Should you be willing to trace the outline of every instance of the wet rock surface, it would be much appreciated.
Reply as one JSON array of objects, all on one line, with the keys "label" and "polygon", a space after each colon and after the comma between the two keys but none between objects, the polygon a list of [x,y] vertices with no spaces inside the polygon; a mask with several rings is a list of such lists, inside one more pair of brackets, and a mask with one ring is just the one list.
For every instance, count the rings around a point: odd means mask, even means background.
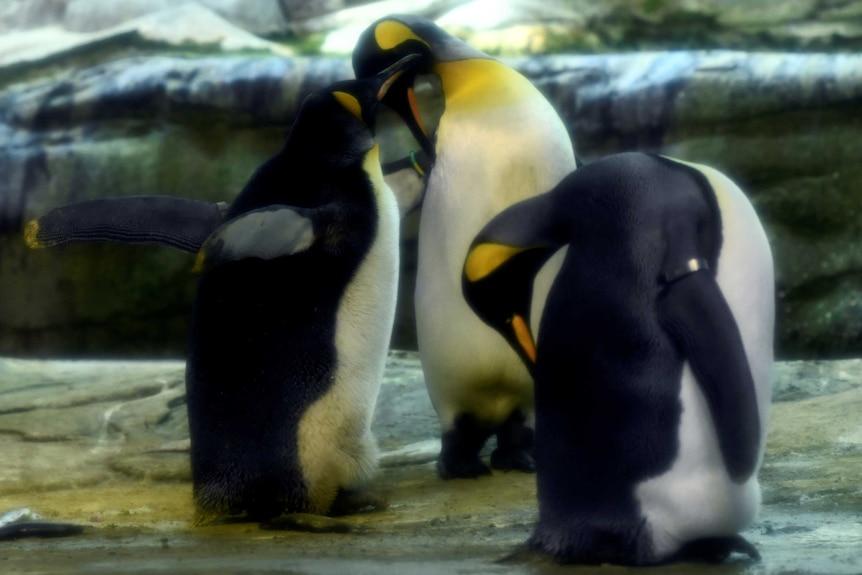
[{"label": "wet rock surface", "polygon": [[[0,359],[0,512],[26,507],[47,519],[85,525],[85,533],[69,539],[0,541],[0,567],[4,573],[35,572],[261,573],[290,571],[304,573],[581,573],[626,571],[614,568],[562,568],[534,560],[497,563],[524,542],[536,517],[534,476],[503,472],[477,480],[439,481],[434,471],[438,430],[415,353],[391,353],[373,425],[384,455],[376,489],[390,501],[386,511],[341,518],[347,534],[319,534],[261,529],[257,524],[231,524],[200,528],[188,527],[191,511],[182,362],[67,362]],[[862,567],[862,360],[779,363],[776,368],[775,395],[765,461],[761,473],[765,501],[758,521],[743,534],[759,548],[764,559],[757,565],[739,560],[718,567],[683,565],[663,569],[663,573],[858,574]]]}]

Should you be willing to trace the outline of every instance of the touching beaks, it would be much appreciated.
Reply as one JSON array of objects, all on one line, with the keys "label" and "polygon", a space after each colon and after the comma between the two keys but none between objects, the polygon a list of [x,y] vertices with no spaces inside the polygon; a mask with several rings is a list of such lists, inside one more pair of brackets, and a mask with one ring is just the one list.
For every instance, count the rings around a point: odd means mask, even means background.
[{"label": "touching beaks", "polygon": [[[399,115],[407,125],[414,137],[418,141],[426,155],[433,160],[436,156],[436,152],[422,120],[412,82],[414,77],[404,75],[413,65],[419,64],[418,60],[423,56],[419,54],[410,54],[399,60],[378,74],[386,79],[379,89],[377,95],[378,101],[383,101]],[[390,92],[390,90],[399,80],[404,84],[403,88]]]},{"label": "touching beaks", "polygon": [[377,100],[382,101],[390,88],[403,73],[411,66],[407,66],[421,57],[419,54],[409,54],[388,67],[379,73],[378,76],[387,78],[379,89],[377,95]]}]

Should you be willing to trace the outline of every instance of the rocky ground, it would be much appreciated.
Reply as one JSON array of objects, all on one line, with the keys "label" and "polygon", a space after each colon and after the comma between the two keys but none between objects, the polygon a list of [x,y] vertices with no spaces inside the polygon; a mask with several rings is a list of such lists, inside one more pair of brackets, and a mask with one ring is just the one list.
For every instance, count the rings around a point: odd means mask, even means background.
[{"label": "rocky ground", "polygon": [[[497,473],[490,478],[444,482],[437,480],[432,463],[439,447],[437,423],[425,391],[418,361],[413,353],[392,352],[373,425],[385,456],[377,487],[389,500],[389,510],[343,519],[352,528],[349,534],[312,534],[293,531],[265,531],[250,523],[192,529],[182,362],[37,361],[0,358],[0,512],[26,507],[50,520],[71,522],[85,526],[84,534],[64,539],[0,541],[0,570],[4,573],[179,573],[446,573],[612,573],[625,569],[561,568],[535,561],[498,562],[524,542],[536,517],[534,477],[527,475]],[[859,574],[862,567],[862,359],[824,362],[785,362],[777,364],[773,408],[765,462],[761,472],[765,500],[760,518],[744,535],[760,548],[764,560],[756,565],[739,560],[719,567],[683,565],[663,570],[672,573]]]}]

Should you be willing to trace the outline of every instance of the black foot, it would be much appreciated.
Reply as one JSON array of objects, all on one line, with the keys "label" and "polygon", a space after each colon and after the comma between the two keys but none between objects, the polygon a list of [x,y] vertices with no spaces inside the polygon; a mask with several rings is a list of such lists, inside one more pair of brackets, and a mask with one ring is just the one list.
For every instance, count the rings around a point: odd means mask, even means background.
[{"label": "black foot", "polygon": [[482,475],[489,475],[492,471],[479,459],[479,453],[491,433],[490,430],[481,427],[471,415],[460,415],[455,419],[455,428],[443,434],[442,439],[442,448],[437,464],[438,473],[441,479],[464,478],[476,478]]},{"label": "black foot", "polygon": [[761,557],[757,549],[742,536],[737,536],[704,538],[686,543],[669,561],[680,562],[697,562],[718,563],[724,561],[734,552],[746,555],[753,561],[759,561]]},{"label": "black foot", "polygon": [[473,461],[463,460],[453,461],[451,460],[445,461],[441,452],[441,457],[437,463],[437,469],[439,477],[445,480],[457,478],[478,478],[479,476],[491,474],[491,469],[480,460],[478,454]]},{"label": "black foot", "polygon": [[519,450],[503,451],[499,448],[492,452],[490,462],[493,469],[504,471],[509,471],[514,470],[532,473],[536,472],[536,464],[532,454],[532,450]]},{"label": "black foot", "polygon": [[526,418],[521,412],[516,411],[504,422],[497,432],[497,447],[491,455],[491,467],[502,471],[517,470],[527,472],[536,472],[536,465],[533,455],[533,449],[534,431],[525,425]]}]

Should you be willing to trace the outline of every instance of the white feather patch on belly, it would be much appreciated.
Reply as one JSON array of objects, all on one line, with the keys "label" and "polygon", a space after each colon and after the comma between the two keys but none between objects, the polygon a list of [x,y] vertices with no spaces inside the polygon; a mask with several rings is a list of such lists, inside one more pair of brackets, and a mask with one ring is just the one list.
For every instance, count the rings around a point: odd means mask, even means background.
[{"label": "white feather patch on belly", "polygon": [[377,234],[369,251],[343,294],[337,315],[335,341],[338,362],[328,392],[307,409],[300,422],[298,436],[300,464],[313,512],[325,513],[340,487],[359,487],[370,479],[377,470],[378,451],[370,429],[375,404],[383,374],[394,318],[397,293],[399,257],[399,216],[394,194],[383,181],[376,154],[369,154],[365,168],[371,176],[377,198],[378,220]]},{"label": "white feather patch on belly", "polygon": [[759,505],[760,495],[759,486],[754,476],[742,484],[734,483],[728,475],[722,457],[714,424],[705,398],[687,362],[683,370],[680,398],[682,411],[678,436],[679,448],[676,461],[670,470],[637,486],[635,493],[643,515],[647,521],[657,559],[663,558],[677,550],[683,543],[703,537],[731,535],[738,533],[754,519]]}]

